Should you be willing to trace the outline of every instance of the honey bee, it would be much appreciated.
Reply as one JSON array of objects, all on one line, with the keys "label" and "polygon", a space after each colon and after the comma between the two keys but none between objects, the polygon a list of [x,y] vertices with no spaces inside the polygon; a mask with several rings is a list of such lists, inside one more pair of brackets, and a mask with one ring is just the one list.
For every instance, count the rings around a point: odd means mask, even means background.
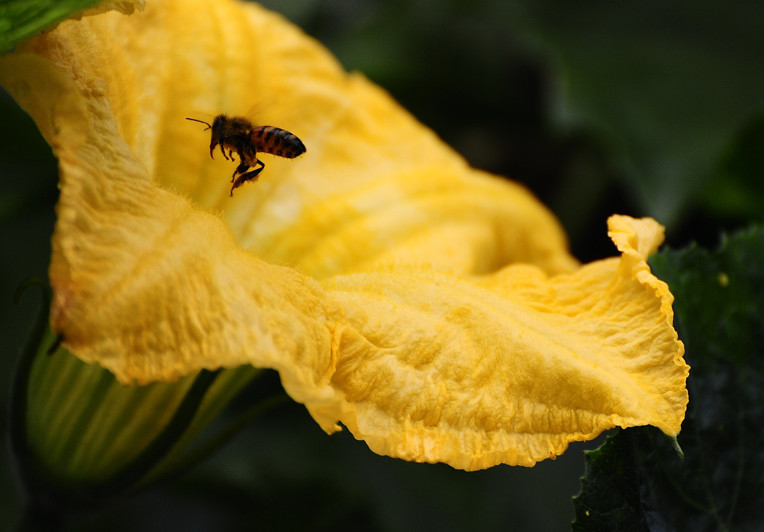
[{"label": "honey bee", "polygon": [[214,118],[212,124],[193,118],[185,118],[188,120],[203,123],[211,130],[210,154],[213,159],[214,150],[218,145],[226,160],[234,160],[233,152],[239,155],[240,163],[235,170],[231,179],[232,185],[230,192],[231,197],[233,190],[250,180],[255,181],[265,165],[257,157],[258,152],[266,153],[290,159],[294,158],[304,153],[306,149],[301,140],[290,132],[280,128],[271,126],[256,126],[244,117],[231,117],[221,114]]}]

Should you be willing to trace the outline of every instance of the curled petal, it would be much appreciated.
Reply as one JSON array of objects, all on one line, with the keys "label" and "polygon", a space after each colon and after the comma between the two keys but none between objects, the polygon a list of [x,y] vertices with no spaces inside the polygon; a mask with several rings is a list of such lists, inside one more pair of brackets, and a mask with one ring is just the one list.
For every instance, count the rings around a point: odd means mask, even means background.
[{"label": "curled petal", "polygon": [[651,424],[674,436],[679,432],[688,400],[685,384],[689,369],[683,360],[683,347],[672,326],[671,296],[665,284],[653,277],[639,250],[648,251],[662,240],[663,227],[651,220],[611,217],[610,227],[623,253],[621,258],[590,263],[573,274],[549,277],[535,266],[511,266],[491,276],[472,280],[432,272],[392,271],[335,278],[323,283],[346,313],[348,326],[341,333],[339,355],[332,385],[341,390],[346,400],[339,418],[360,439],[364,439],[375,452],[418,461],[444,461],[463,470],[481,469],[500,463],[529,466],[562,453],[571,441],[586,440],[609,428]]}]

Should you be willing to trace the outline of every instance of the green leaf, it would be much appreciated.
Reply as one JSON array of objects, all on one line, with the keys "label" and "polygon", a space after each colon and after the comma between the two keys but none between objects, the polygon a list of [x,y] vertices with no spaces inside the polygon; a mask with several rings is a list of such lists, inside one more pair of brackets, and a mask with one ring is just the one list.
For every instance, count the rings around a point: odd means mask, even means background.
[{"label": "green leaf", "polygon": [[654,510],[654,504],[649,495],[641,492],[640,463],[634,445],[633,438],[634,428],[609,436],[600,448],[585,453],[586,468],[585,475],[582,479],[582,492],[573,499],[577,520],[571,525],[574,531],[596,531],[600,530],[643,531],[654,530],[662,521],[661,516]]},{"label": "green leaf", "polygon": [[0,53],[7,52],[21,42],[67,18],[76,13],[97,4],[101,0],[5,0],[0,7]]},{"label": "green leaf", "polygon": [[560,121],[571,127],[595,130],[614,152],[626,185],[647,213],[670,225],[710,179],[712,171],[734,134],[755,114],[764,109],[764,69],[760,68],[764,45],[761,35],[764,4],[756,2],[736,3],[734,8],[720,0],[697,3],[681,0],[629,2],[562,2],[550,0],[519,1],[520,8],[512,20],[519,37],[550,60],[557,83],[556,103]]},{"label": "green leaf", "polygon": [[[686,458],[681,460],[667,437],[648,428],[621,431],[599,450],[587,456],[587,473],[582,483],[582,493],[575,499],[577,529],[662,530],[666,528],[678,530],[760,530],[764,528],[764,517],[759,506],[764,487],[764,369],[764,331],[761,314],[764,302],[764,228],[756,228],[724,239],[719,251],[711,252],[695,246],[679,251],[664,251],[651,259],[655,274],[668,282],[676,299],[675,307],[680,335],[686,346],[686,358],[691,367],[688,383],[690,398],[687,415],[678,439]],[[592,521],[593,517],[605,516],[602,521]]]},{"label": "green leaf", "polygon": [[711,212],[736,220],[745,219],[764,220],[764,189],[761,185],[761,179],[764,174],[764,116],[759,115],[748,123],[734,141],[723,159],[720,167],[713,180],[704,190],[704,202]]}]

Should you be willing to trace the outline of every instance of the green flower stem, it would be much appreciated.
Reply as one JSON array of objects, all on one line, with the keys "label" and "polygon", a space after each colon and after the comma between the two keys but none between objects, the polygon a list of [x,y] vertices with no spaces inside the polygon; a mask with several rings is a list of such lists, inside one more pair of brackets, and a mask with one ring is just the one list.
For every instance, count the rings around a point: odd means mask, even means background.
[{"label": "green flower stem", "polygon": [[[38,529],[54,528],[52,523],[66,520],[69,515],[93,505],[135,490],[192,466],[226,440],[254,416],[284,401],[283,391],[274,397],[262,397],[231,424],[202,438],[201,434],[241,390],[264,372],[250,366],[214,371],[204,371],[172,383],[156,383],[146,386],[125,386],[120,384],[110,372],[98,366],[84,363],[56,344],[56,340],[47,328],[47,310],[50,297],[46,291],[45,306],[35,324],[33,337],[23,353],[15,378],[12,405],[12,443],[17,465],[29,496],[29,518],[34,513],[45,517],[47,525],[39,524],[39,519],[22,520],[21,528]],[[57,348],[49,354],[51,343]]]},{"label": "green flower stem", "polygon": [[240,367],[233,369],[220,371],[205,397],[190,425],[167,456],[137,484],[135,488],[141,488],[165,477],[178,474],[198,463],[217,449],[250,421],[259,415],[291,399],[283,391],[260,398],[247,409],[222,429],[210,430],[208,428],[221,412],[243,388],[267,372],[251,367]]}]

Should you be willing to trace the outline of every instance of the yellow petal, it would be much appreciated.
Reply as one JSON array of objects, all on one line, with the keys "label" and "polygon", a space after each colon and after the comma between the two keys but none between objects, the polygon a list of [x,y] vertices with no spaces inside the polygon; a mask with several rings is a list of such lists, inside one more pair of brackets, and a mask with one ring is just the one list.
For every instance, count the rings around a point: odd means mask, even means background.
[{"label": "yellow petal", "polygon": [[[109,14],[67,23],[28,44],[22,53],[0,59],[0,81],[33,116],[60,159],[61,192],[50,273],[54,294],[51,323],[69,349],[84,360],[103,364],[124,382],[174,379],[200,370],[248,364],[279,370],[286,392],[306,406],[325,431],[334,431],[340,421],[377,452],[419,461],[441,461],[473,470],[499,463],[529,465],[562,452],[570,441],[587,439],[610,427],[654,424],[671,435],[679,431],[687,400],[683,348],[671,326],[671,294],[651,273],[644,259],[662,240],[662,229],[656,222],[619,217],[611,221],[611,234],[623,256],[576,269],[555,218],[520,186],[476,172],[361,76],[344,74],[324,50],[276,16],[248,3],[166,0],[153,3],[140,15]],[[302,138],[309,152],[295,161],[269,159],[258,183],[245,185],[228,199],[231,162],[208,160],[209,133],[182,118],[200,113],[246,114],[270,98],[258,121],[289,129]]]},{"label": "yellow petal", "polygon": [[[127,17],[116,12],[67,23],[28,44],[25,50],[45,56],[75,74],[80,91],[101,90],[122,138],[155,183],[168,190],[191,198],[198,207],[221,214],[238,242],[271,263],[289,265],[315,277],[373,268],[380,264],[424,264],[462,273],[490,272],[510,262],[534,262],[552,273],[574,269],[563,232],[551,213],[518,184],[501,182],[468,168],[466,162],[358,73],[349,76],[325,50],[279,17],[256,6],[227,1],[218,2],[167,0],[150,3],[144,12]],[[189,116],[209,120],[219,112],[245,116],[258,123],[279,126],[299,135],[307,147],[307,154],[293,161],[264,155],[266,167],[257,184],[246,185],[229,198],[229,178],[235,164],[208,156],[209,134],[199,124],[183,120]]]},{"label": "yellow petal", "polygon": [[61,185],[50,273],[54,296],[51,313],[51,329],[63,335],[65,346],[85,361],[101,363],[125,383],[175,379],[201,370],[249,364],[280,369],[285,363],[293,366],[281,379],[296,401],[308,401],[307,393],[323,393],[319,386],[331,364],[330,331],[325,321],[318,283],[291,269],[267,264],[239,247],[220,218],[193,207],[187,199],[157,187],[120,137],[103,91],[98,91],[99,80],[90,80],[84,91],[51,63],[29,54],[2,58],[2,82],[23,106],[33,112],[42,131],[56,151],[60,163]]},{"label": "yellow petal", "polygon": [[571,441],[590,439],[608,428],[653,424],[672,436],[679,432],[688,398],[684,385],[689,371],[682,358],[683,347],[672,327],[671,297],[665,285],[650,274],[643,257],[636,260],[632,254],[661,240],[663,228],[653,221],[614,216],[609,226],[623,238],[623,257],[592,263],[571,275],[549,278],[534,266],[512,266],[487,278],[471,280],[431,272],[401,271],[338,277],[323,283],[347,314],[347,326],[341,333],[339,355],[331,385],[341,390],[347,402],[340,420],[376,452],[418,461],[444,461],[460,469],[475,470],[501,463],[527,466],[562,453]]}]

